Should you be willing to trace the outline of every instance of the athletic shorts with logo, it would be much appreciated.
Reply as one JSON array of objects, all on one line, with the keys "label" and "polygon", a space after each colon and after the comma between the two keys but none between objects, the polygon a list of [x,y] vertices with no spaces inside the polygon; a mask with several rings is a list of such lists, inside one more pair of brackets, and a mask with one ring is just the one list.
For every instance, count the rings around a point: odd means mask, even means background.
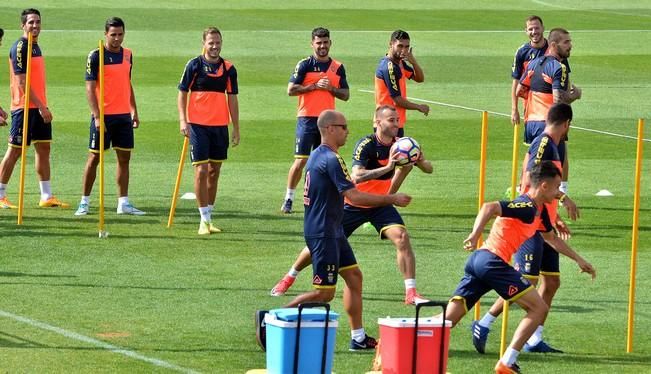
[{"label": "athletic shorts with logo", "polygon": [[227,152],[229,145],[229,137],[228,126],[207,126],[194,124],[190,124],[190,132],[191,160],[193,165],[210,162],[221,162],[227,159]]},{"label": "athletic shorts with logo", "polygon": [[333,238],[331,237],[321,237],[319,238],[306,238],[306,243],[312,257],[313,277],[313,287],[318,288],[332,288],[336,287],[338,272],[352,268],[357,267],[357,262],[352,249],[346,237]]},{"label": "athletic shorts with logo", "polygon": [[[52,130],[51,123],[45,123],[38,109],[34,108],[30,108],[29,111],[27,144],[42,142],[52,142]],[[12,122],[8,142],[11,147],[22,147],[24,112],[23,108],[11,112]]]},{"label": "athletic shorts with logo", "polygon": [[[129,151],[134,148],[134,141],[133,122],[130,114],[117,114],[115,115],[105,115],[104,120],[106,131],[105,130],[104,150],[108,150],[111,146],[115,149]],[[90,123],[89,150],[94,153],[98,153],[100,140],[99,137],[99,129],[95,127],[95,120],[91,117]]]}]

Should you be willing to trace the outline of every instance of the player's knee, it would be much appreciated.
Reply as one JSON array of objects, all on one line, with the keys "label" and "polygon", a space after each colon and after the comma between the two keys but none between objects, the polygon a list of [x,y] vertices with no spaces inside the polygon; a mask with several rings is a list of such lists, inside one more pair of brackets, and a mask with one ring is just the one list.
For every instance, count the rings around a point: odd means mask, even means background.
[{"label": "player's knee", "polygon": [[550,292],[555,292],[560,288],[561,282],[560,277],[558,276],[544,276],[543,279],[543,284],[545,291]]},{"label": "player's knee", "polygon": [[363,276],[361,271],[358,266],[354,268],[345,270],[341,274],[345,281],[348,288],[352,291],[361,291],[363,282]]},{"label": "player's knee", "polygon": [[329,302],[334,298],[336,289],[334,288],[328,288],[326,289],[317,289],[317,291],[315,295],[316,302],[321,302],[325,303]]},{"label": "player's knee", "polygon": [[293,165],[294,169],[298,170],[302,170],[305,166],[307,162],[307,158],[295,158],[294,161]]},{"label": "player's knee", "polygon": [[398,235],[396,235],[394,242],[395,245],[397,250],[411,252],[411,248],[409,236],[406,230],[402,229],[400,229]]}]

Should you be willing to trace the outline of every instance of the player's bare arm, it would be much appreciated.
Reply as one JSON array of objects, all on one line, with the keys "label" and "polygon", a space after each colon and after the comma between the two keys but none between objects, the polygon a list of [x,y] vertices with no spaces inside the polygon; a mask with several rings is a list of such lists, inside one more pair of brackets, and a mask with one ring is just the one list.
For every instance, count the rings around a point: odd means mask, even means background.
[{"label": "player's bare arm", "polygon": [[558,252],[570,258],[575,261],[581,270],[581,272],[589,273],[593,280],[596,276],[596,269],[588,262],[584,259],[556,235],[554,231],[542,233],[544,240]]},{"label": "player's bare arm", "polygon": [[132,85],[130,89],[131,91],[131,97],[130,101],[131,111],[131,115],[133,124],[133,128],[138,128],[140,124],[140,122],[138,112],[135,95],[133,88],[133,86]]},{"label": "player's bare arm", "polygon": [[228,104],[229,112],[233,128],[231,136],[231,143],[233,147],[237,146],[240,142],[240,137],[239,114],[239,104],[237,96],[238,95],[230,94],[228,96]]},{"label": "player's bare arm", "polygon": [[7,114],[0,106],[0,126],[6,126],[7,124],[6,120],[7,118]]},{"label": "player's bare arm", "polygon": [[472,231],[464,241],[464,249],[468,251],[476,250],[478,241],[487,223],[494,217],[501,215],[501,206],[499,202],[489,202],[483,204],[475,220]]},{"label": "player's bare arm", "polygon": [[96,81],[86,81],[86,95],[88,103],[93,119],[94,124],[97,129],[100,125],[98,120],[100,113],[98,102],[96,94]]},{"label": "player's bare arm", "polygon": [[369,206],[376,207],[391,205],[394,205],[402,207],[408,206],[411,200],[411,196],[403,193],[398,193],[386,195],[372,194],[360,191],[355,188],[352,188],[343,192],[343,196],[350,200],[355,205]]},{"label": "player's bare arm", "polygon": [[519,98],[517,94],[519,83],[518,79],[513,79],[511,95],[512,108],[511,111],[511,123],[514,125],[520,124],[520,116],[518,104]]},{"label": "player's bare arm", "polygon": [[424,157],[424,154],[421,149],[421,151],[419,157],[415,163],[415,166],[425,173],[430,174],[433,172],[433,166],[431,162]]},{"label": "player's bare arm", "polygon": [[189,126],[187,122],[187,115],[186,111],[187,103],[188,92],[184,91],[179,91],[177,102],[178,111],[179,113],[180,133],[184,136],[189,137]]},{"label": "player's bare arm", "polygon": [[430,110],[429,106],[425,104],[420,104],[414,103],[401,96],[395,96],[397,97],[393,97],[394,102],[397,106],[410,110],[416,110],[422,113],[426,116],[427,116]]},{"label": "player's bare arm", "polygon": [[566,210],[570,219],[574,221],[578,218],[580,218],[580,213],[579,209],[575,203],[568,195],[561,193],[561,194],[558,199],[560,204],[565,207]]},{"label": "player's bare arm", "polygon": [[412,67],[414,71],[413,80],[418,83],[422,83],[425,79],[424,72],[419,64],[413,54],[413,47],[410,47],[407,52],[405,52],[403,59],[407,61]]},{"label": "player's bare arm", "polygon": [[392,171],[395,167],[396,159],[390,158],[388,164],[380,168],[369,170],[359,165],[353,166],[351,176],[352,179],[355,184],[361,183],[370,180],[377,179],[382,176]]},{"label": "player's bare arm", "polygon": [[288,96],[296,96],[314,91],[314,90],[318,89],[316,85],[316,84],[307,85],[307,86],[302,85],[290,82],[288,85],[288,89],[287,90]]},{"label": "player's bare arm", "polygon": [[581,98],[582,92],[580,88],[574,85],[571,85],[571,89],[567,90],[554,89],[553,92],[554,103],[563,103],[570,104],[575,101]]}]

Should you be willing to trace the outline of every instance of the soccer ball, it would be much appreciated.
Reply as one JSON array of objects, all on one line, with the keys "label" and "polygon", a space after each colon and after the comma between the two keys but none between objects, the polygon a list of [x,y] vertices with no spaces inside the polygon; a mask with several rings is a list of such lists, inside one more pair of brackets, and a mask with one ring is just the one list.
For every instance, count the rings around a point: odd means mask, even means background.
[{"label": "soccer ball", "polygon": [[390,154],[395,154],[393,153],[398,152],[398,158],[397,165],[401,166],[416,162],[420,156],[421,152],[421,148],[417,141],[410,137],[402,137],[397,140],[391,147]]}]

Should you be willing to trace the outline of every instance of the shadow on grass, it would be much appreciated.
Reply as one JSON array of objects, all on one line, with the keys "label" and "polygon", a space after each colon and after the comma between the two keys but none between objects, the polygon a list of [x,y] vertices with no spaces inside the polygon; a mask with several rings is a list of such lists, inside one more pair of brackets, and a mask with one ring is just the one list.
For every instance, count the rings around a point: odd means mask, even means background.
[{"label": "shadow on grass", "polygon": [[78,277],[74,275],[68,275],[46,274],[32,274],[16,272],[1,272],[0,270],[0,277],[23,277],[46,278],[74,278]]},{"label": "shadow on grass", "polygon": [[29,282],[0,282],[1,285],[34,286],[70,288],[87,288],[110,289],[139,290],[164,291],[175,291],[179,292],[194,291],[219,291],[230,292],[234,291],[245,292],[263,292],[267,294],[271,288],[257,288],[235,287],[165,287],[149,286],[127,285],[88,284],[82,283],[51,283]]},{"label": "shadow on grass", "polygon": [[[585,206],[581,206],[580,209],[583,210],[592,210],[613,211],[618,211],[631,212],[632,214],[633,209],[632,207],[628,208],[620,207],[611,207],[613,206],[605,207]],[[640,208],[639,211],[642,212],[650,212],[651,208]]]},{"label": "shadow on grass", "polygon": [[4,332],[0,331],[0,347],[13,348],[42,348],[48,346],[21,337]]}]

